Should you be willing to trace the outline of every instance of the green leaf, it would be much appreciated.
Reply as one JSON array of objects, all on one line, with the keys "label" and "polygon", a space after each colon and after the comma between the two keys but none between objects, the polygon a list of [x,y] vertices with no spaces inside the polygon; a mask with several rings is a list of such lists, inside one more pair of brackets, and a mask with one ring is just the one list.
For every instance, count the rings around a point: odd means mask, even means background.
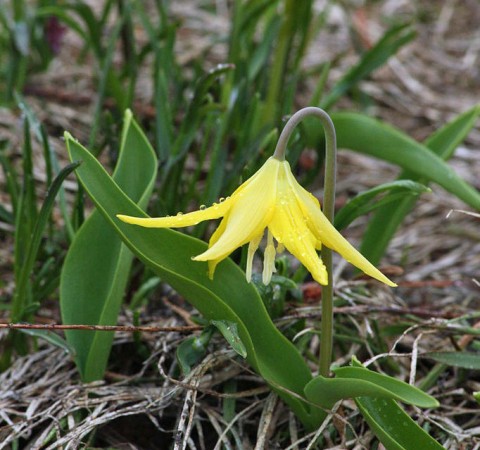
[{"label": "green leaf", "polygon": [[[370,221],[366,231],[364,235],[360,250],[373,264],[378,264],[394,234],[407,215],[415,205],[417,199],[410,197],[402,200],[394,204],[384,205],[376,211],[375,215]],[[454,120],[444,126],[426,140],[424,144],[435,154],[444,160],[448,160],[460,143],[464,140],[475,124],[480,114],[480,106],[476,106],[455,118]],[[423,177],[410,171],[403,171],[399,178],[402,179],[408,179],[420,182],[424,184],[428,181],[428,176]],[[468,203],[466,199],[463,200]]]},{"label": "green leaf", "polygon": [[[399,200],[409,196],[415,196],[425,192],[430,192],[431,190],[422,184],[407,180],[400,180],[383,184],[361,193],[353,198],[336,214],[334,223],[336,228],[341,231],[357,218],[382,206],[393,202],[398,203]],[[387,193],[381,199],[374,201],[377,196]]]},{"label": "green leaf", "polygon": [[432,151],[444,160],[448,160],[454,153],[454,152],[467,136],[475,125],[480,115],[480,105],[478,105],[459,115],[454,119],[436,131],[425,140],[424,144]]},{"label": "green leaf", "polygon": [[366,396],[371,397],[389,398],[401,401],[405,403],[427,408],[437,407],[439,404],[434,398],[415,387],[389,376],[374,372],[362,367],[345,367],[334,370],[336,378],[329,378],[318,376],[306,385],[305,390],[306,397],[311,401],[325,408],[330,409],[337,401],[347,398],[353,398]]},{"label": "green leaf", "polygon": [[69,345],[67,341],[57,334],[49,330],[31,329],[19,329],[19,332],[35,337],[42,339],[62,349],[67,353],[72,354],[70,355],[75,355],[75,350]]},{"label": "green leaf", "polygon": [[[387,450],[410,450],[414,449],[431,450],[446,450],[440,444],[431,437],[428,433],[412,420],[394,400],[386,398],[364,397],[356,397],[355,402],[361,413],[372,430]],[[352,365],[357,368],[363,367],[360,362],[353,357]]]},{"label": "green leaf", "polygon": [[241,356],[241,357],[246,358],[247,354],[247,350],[240,337],[238,333],[238,328],[236,323],[228,321],[222,320],[212,320],[210,323],[216,327],[227,341],[235,352]]},{"label": "green leaf", "polygon": [[103,216],[137,257],[150,267],[166,282],[200,311],[207,320],[226,320],[237,324],[238,334],[246,349],[248,362],[281,396],[307,427],[312,428],[318,425],[325,416],[323,412],[298,398],[303,396],[303,388],[311,379],[310,370],[297,350],[278,330],[269,318],[262,301],[254,287],[246,281],[244,272],[228,258],[217,267],[213,281],[208,278],[206,264],[192,261],[192,256],[202,253],[207,247],[206,243],[170,229],[150,229],[132,226],[124,223],[116,218],[116,214],[146,217],[145,213],[132,202],[106,172],[94,157],[68,134],[65,135],[71,160],[83,160],[82,164],[77,172],[77,176]]},{"label": "green leaf", "polygon": [[428,394],[413,386],[395,378],[369,370],[361,366],[356,367],[342,367],[334,370],[336,376],[356,380],[364,380],[376,385],[393,393],[403,402],[424,408],[434,408],[439,406],[438,401]]},{"label": "green leaf", "polygon": [[414,449],[431,450],[446,450],[423,429],[406,414],[403,410],[394,400],[368,397],[361,397],[354,400],[361,413],[372,430],[387,450],[410,450]]},{"label": "green leaf", "polygon": [[[60,289],[60,301],[63,324],[115,325],[124,293],[132,260],[131,254],[98,211],[94,211],[77,233],[67,255],[61,276]],[[131,113],[126,111],[119,158],[113,178],[116,184],[121,187],[133,201],[145,206],[149,198],[156,176],[156,161],[153,151],[141,130],[132,118]],[[76,351],[76,362],[83,380],[90,381],[102,378],[107,364],[114,333],[100,331],[68,330],[66,336],[69,343]],[[77,159],[82,159],[86,155],[78,155]]]},{"label": "green leaf", "polygon": [[467,369],[476,370],[480,370],[480,354],[463,351],[459,352],[430,352],[423,355],[422,356],[450,366],[458,367]]},{"label": "green leaf", "polygon": [[395,164],[425,179],[436,183],[474,208],[480,210],[480,193],[460,177],[438,156],[427,148],[396,129],[377,120],[355,113],[336,113],[331,116],[336,128],[339,148],[346,148],[373,156]]},{"label": "green leaf", "polygon": [[28,306],[27,301],[27,294],[30,283],[30,279],[40,247],[43,234],[55,202],[55,198],[64,180],[73,170],[79,166],[79,162],[73,162],[60,171],[60,172],[54,180],[48,190],[46,197],[36,221],[32,233],[28,238],[28,243],[26,252],[26,256],[20,268],[12,306],[12,321],[17,321],[22,319]]}]

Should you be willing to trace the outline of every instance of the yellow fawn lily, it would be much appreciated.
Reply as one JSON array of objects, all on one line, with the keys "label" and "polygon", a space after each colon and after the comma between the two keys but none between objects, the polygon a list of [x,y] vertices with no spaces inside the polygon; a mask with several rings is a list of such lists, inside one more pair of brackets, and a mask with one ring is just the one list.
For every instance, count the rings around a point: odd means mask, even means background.
[{"label": "yellow fawn lily", "polygon": [[[202,221],[224,217],[211,237],[208,250],[192,259],[199,261],[208,261],[210,278],[213,276],[216,265],[236,249],[249,242],[246,272],[247,281],[251,279],[253,258],[267,227],[267,243],[264,254],[263,282],[268,285],[275,270],[275,254],[282,251],[284,247],[300,261],[309,271],[317,282],[324,285],[328,284],[327,270],[317,253],[322,244],[337,252],[354,265],[370,276],[392,287],[396,285],[385,276],[364,257],[338,232],[321,211],[319,201],[299,184],[294,177],[288,162],[272,156],[265,163],[260,170],[245,182],[229,197],[223,201],[210,207],[189,213],[175,216],[158,218],[139,218],[121,215],[116,216],[126,223],[155,228],[175,228],[195,225]],[[275,249],[274,237],[278,244]]]}]

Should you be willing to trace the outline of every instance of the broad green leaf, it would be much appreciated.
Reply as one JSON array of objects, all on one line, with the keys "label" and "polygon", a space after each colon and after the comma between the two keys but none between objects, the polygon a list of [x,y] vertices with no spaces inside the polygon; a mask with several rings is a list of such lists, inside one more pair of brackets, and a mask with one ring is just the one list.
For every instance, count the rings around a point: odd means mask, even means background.
[{"label": "broad green leaf", "polygon": [[[394,204],[384,205],[376,211],[367,228],[360,249],[363,254],[374,264],[378,264],[394,234],[407,215],[415,205],[417,198],[406,198]],[[477,106],[460,115],[429,137],[424,143],[432,152],[444,160],[448,160],[460,143],[464,140],[475,124],[480,114],[480,106]],[[425,184],[428,180],[428,176],[424,177],[409,171],[404,170],[398,179],[409,179]]]},{"label": "broad green leaf", "polygon": [[354,400],[361,413],[372,430],[387,450],[411,450],[415,449],[428,450],[445,450],[444,447],[431,437],[428,433],[409,417],[405,412],[395,401],[391,399],[367,397],[359,397]]},{"label": "broad green leaf", "polygon": [[426,408],[437,407],[438,403],[434,398],[415,387],[389,376],[374,372],[362,367],[344,367],[334,370],[336,378],[326,378],[319,375],[306,385],[305,390],[306,397],[311,401],[325,408],[330,409],[337,401],[347,398],[353,398],[366,396],[395,399],[406,403]]},{"label": "broad green leaf", "polygon": [[212,320],[211,322],[220,332],[230,345],[234,351],[242,357],[246,359],[247,353],[246,349],[238,333],[238,328],[236,323],[222,320]]},{"label": "broad green leaf", "polygon": [[404,45],[409,42],[415,37],[415,33],[412,29],[410,25],[393,25],[376,44],[369,50],[363,54],[359,62],[350,69],[335,85],[332,90],[321,103],[321,107],[328,110],[343,95],[360,81],[368,76],[376,69],[381,66]]},{"label": "broad green leaf", "polygon": [[[61,276],[60,296],[62,319],[64,324],[78,324],[115,325],[124,293],[132,260],[131,254],[98,211],[94,211],[77,233],[67,255]],[[156,176],[156,162],[154,154],[145,137],[129,112],[126,111],[119,158],[113,179],[134,202],[145,206],[149,198]],[[66,334],[67,340],[76,352],[76,362],[83,380],[90,381],[102,378],[107,364],[114,333],[100,331],[68,330]]]},{"label": "broad green leaf", "polygon": [[480,210],[480,193],[456,174],[441,158],[424,146],[394,128],[374,119],[355,113],[336,113],[331,116],[337,131],[338,147],[350,149],[376,157],[395,164],[425,179],[436,183],[474,208]]},{"label": "broad green leaf", "polygon": [[355,380],[361,380],[370,382],[382,388],[392,392],[403,402],[424,408],[434,408],[440,406],[437,400],[428,394],[413,386],[395,378],[369,370],[361,366],[356,367],[342,367],[334,370],[336,376]]},{"label": "broad green leaf", "polygon": [[238,334],[246,349],[248,362],[270,384],[289,405],[303,423],[310,428],[317,426],[325,415],[322,411],[309,405],[297,397],[303,397],[303,388],[311,379],[310,370],[294,346],[277,329],[268,316],[262,301],[254,287],[246,281],[244,272],[228,258],[219,265],[212,281],[208,277],[206,264],[192,261],[192,257],[206,250],[206,243],[170,229],[146,229],[125,224],[115,217],[119,213],[134,216],[145,216],[145,213],[132,202],[106,172],[96,159],[67,133],[65,137],[71,160],[83,160],[82,164],[77,171],[77,176],[103,216],[137,257],[150,267],[166,282],[200,311],[207,320],[226,320],[237,324]]},{"label": "broad green leaf", "polygon": [[[412,420],[398,404],[394,400],[386,398],[364,397],[356,397],[355,402],[361,413],[372,430],[387,450],[410,450],[414,449],[431,450],[444,450],[444,447],[432,438],[428,433]],[[352,364],[355,368],[362,368],[361,363],[353,357]]]},{"label": "broad green leaf", "polygon": [[[341,231],[357,218],[370,212],[386,204],[394,202],[396,203],[405,197],[416,196],[424,192],[428,192],[431,190],[422,184],[407,180],[400,180],[383,184],[361,193],[353,198],[336,214],[334,223],[336,228]],[[382,198],[376,201],[374,200],[381,194],[385,194]]]},{"label": "broad green leaf", "polygon": [[463,351],[457,352],[430,352],[423,355],[423,357],[429,358],[441,363],[451,366],[474,370],[480,370],[480,354]]}]

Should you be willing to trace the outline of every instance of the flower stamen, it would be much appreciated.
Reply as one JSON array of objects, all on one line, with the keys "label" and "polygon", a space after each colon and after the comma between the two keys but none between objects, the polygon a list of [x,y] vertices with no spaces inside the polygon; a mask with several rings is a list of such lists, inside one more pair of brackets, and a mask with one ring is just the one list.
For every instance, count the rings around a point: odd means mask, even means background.
[{"label": "flower stamen", "polygon": [[276,252],[273,240],[273,236],[270,230],[268,230],[267,243],[264,254],[264,265],[262,279],[264,285],[268,285],[270,283],[273,273],[276,272],[275,264],[275,260]]},{"label": "flower stamen", "polygon": [[259,246],[260,243],[263,237],[263,231],[260,235],[249,242],[247,258],[246,269],[246,278],[247,282],[251,282],[252,270],[253,261],[254,255]]}]

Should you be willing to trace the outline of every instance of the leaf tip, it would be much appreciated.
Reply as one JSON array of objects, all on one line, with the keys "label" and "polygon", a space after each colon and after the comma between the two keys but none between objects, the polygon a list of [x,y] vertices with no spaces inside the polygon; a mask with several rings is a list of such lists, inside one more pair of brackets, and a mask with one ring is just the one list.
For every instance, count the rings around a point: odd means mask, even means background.
[{"label": "leaf tip", "polygon": [[68,131],[64,131],[64,137],[65,141],[74,140],[75,140],[72,135]]},{"label": "leaf tip", "polygon": [[124,113],[124,122],[127,123],[131,121],[133,116],[133,115],[132,111],[128,108],[127,108]]}]

